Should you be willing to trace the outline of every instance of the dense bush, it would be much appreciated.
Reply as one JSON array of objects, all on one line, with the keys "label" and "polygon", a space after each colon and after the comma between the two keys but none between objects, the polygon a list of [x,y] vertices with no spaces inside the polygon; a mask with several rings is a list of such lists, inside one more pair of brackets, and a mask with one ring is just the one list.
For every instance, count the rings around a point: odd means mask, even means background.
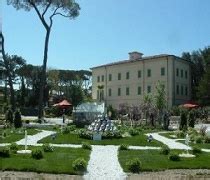
[{"label": "dense bush", "polygon": [[48,144],[43,144],[42,149],[43,147],[44,152],[53,152],[54,151],[54,147],[52,145]]},{"label": "dense bush", "polygon": [[193,154],[198,154],[202,152],[200,148],[195,147],[194,146],[192,150]]},{"label": "dense bush", "polygon": [[195,142],[199,144],[202,143],[203,138],[201,136],[197,136],[193,139],[195,139]]},{"label": "dense bush", "polygon": [[11,143],[9,147],[10,149],[11,150],[16,152],[18,149],[18,145],[15,143]]},{"label": "dense bush", "polygon": [[36,150],[32,150],[32,155],[31,153],[32,157],[32,158],[37,159],[42,159],[43,157],[43,153],[41,149],[34,149]]},{"label": "dense bush", "polygon": [[107,107],[107,112],[111,112],[111,117],[108,118],[115,119],[117,118],[117,110],[115,109],[110,105]]},{"label": "dense bush", "polygon": [[131,136],[135,136],[139,134],[139,131],[133,128],[131,128],[129,129],[129,133]]},{"label": "dense bush", "polygon": [[181,131],[177,131],[176,134],[177,137],[180,138],[185,138],[185,132]]},{"label": "dense bush", "polygon": [[134,173],[139,173],[141,169],[141,161],[137,158],[131,160],[125,165],[127,165],[129,170]]},{"label": "dense bush", "polygon": [[126,144],[122,144],[119,146],[119,150],[128,150],[128,147],[130,147]]},{"label": "dense bush", "polygon": [[93,133],[88,131],[84,129],[80,129],[78,132],[79,137],[81,138],[88,139],[92,139]]},{"label": "dense bush", "polygon": [[195,123],[196,119],[195,111],[193,110],[191,110],[188,115],[188,123],[189,127],[194,128]]},{"label": "dense bush", "polygon": [[10,151],[9,147],[0,147],[0,157],[10,157]]},{"label": "dense bush", "polygon": [[174,161],[180,161],[180,158],[178,154],[170,154],[169,156],[169,160]]},{"label": "dense bush", "polygon": [[171,109],[171,115],[174,116],[179,116],[180,114],[180,108],[177,106],[173,106]]},{"label": "dense bush", "polygon": [[22,123],[20,111],[16,111],[14,115],[14,124],[15,128],[19,128],[22,127]]},{"label": "dense bush", "polygon": [[70,132],[70,130],[68,126],[67,126],[63,128],[62,131],[63,134],[69,134]]},{"label": "dense bush", "polygon": [[73,169],[76,171],[86,171],[87,166],[87,162],[82,158],[79,158],[75,160],[72,164]]},{"label": "dense bush", "polygon": [[75,131],[76,129],[76,125],[70,125],[68,126],[70,131]]},{"label": "dense bush", "polygon": [[86,142],[83,142],[82,144],[82,148],[85,149],[91,150],[92,148],[90,144]]},{"label": "dense bush", "polygon": [[5,119],[7,123],[8,121],[11,125],[13,122],[13,113],[11,109],[8,109],[5,115]]},{"label": "dense bush", "polygon": [[105,139],[111,139],[116,138],[117,139],[122,138],[122,133],[119,131],[114,131],[112,132],[108,131],[110,132],[105,132],[102,134],[102,138]]},{"label": "dense bush", "polygon": [[206,143],[210,143],[210,137],[205,136],[204,139],[205,144]]},{"label": "dense bush", "polygon": [[187,128],[187,113],[184,111],[181,112],[180,122],[179,129],[182,130],[186,130]]},{"label": "dense bush", "polygon": [[160,152],[162,153],[160,154],[168,155],[170,152],[170,148],[169,150],[168,146],[164,146],[162,147]]}]

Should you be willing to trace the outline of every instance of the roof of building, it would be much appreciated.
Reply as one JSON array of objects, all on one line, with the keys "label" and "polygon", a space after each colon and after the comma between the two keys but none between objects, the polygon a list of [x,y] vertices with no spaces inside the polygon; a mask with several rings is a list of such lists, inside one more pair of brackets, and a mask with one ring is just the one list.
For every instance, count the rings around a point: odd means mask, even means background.
[{"label": "roof of building", "polygon": [[130,63],[140,61],[149,60],[163,57],[167,57],[171,56],[181,59],[185,61],[190,62],[188,61],[187,60],[174,55],[164,54],[159,54],[161,55],[156,55],[143,57],[139,59],[133,60],[123,60],[119,61],[106,64],[98,66],[93,67],[90,69],[93,69],[103,67],[115,65]]}]

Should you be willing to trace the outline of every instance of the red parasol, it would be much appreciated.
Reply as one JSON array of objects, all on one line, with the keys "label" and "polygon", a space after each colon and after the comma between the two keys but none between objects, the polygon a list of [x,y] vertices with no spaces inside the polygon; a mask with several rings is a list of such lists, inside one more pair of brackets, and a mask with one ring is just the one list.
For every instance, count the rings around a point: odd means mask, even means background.
[{"label": "red parasol", "polygon": [[59,103],[52,105],[54,106],[67,107],[73,105],[66,100],[64,100]]},{"label": "red parasol", "polygon": [[195,108],[199,106],[195,104],[186,103],[186,104],[181,105],[182,107],[187,108]]}]

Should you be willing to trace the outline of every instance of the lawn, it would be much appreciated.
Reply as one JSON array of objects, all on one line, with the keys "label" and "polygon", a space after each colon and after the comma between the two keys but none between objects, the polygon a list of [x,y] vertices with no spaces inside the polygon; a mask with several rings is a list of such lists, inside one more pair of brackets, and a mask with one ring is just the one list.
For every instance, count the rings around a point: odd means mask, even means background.
[{"label": "lawn", "polygon": [[[205,149],[210,149],[210,143],[195,143],[191,142],[190,141],[189,146],[194,147]],[[176,142],[180,142],[184,144],[185,144],[185,141],[184,140],[180,140]]]},{"label": "lawn", "polygon": [[[127,162],[131,159],[135,158],[139,158],[142,164],[142,171],[158,171],[168,169],[210,169],[210,153],[205,153],[203,152],[198,156],[194,158],[183,158],[182,157],[180,161],[172,161],[168,159],[168,155],[164,155],[160,154],[160,151],[156,150],[127,150],[123,151],[119,151],[119,156],[118,154],[119,161],[124,171],[127,172],[129,171],[127,166],[126,165]],[[184,151],[173,150],[172,152],[181,153]]]},{"label": "lawn", "polygon": [[[23,138],[24,138],[25,134],[24,130],[22,129],[0,129],[0,143],[8,143],[15,142]],[[33,135],[39,132],[40,131],[38,131],[34,129],[27,129],[27,134],[29,135]],[[6,137],[3,137],[3,133],[5,132],[6,133]]]},{"label": "lawn", "polygon": [[77,135],[72,133],[73,134],[64,134],[58,133],[56,138],[54,140],[49,136],[39,141],[38,143],[46,143],[65,144],[80,144],[83,142],[87,142],[94,145],[115,145],[126,144],[136,146],[161,146],[163,145],[161,142],[154,140],[152,142],[148,143],[147,140],[147,136],[142,133],[142,134],[130,137],[126,137],[118,139],[103,139],[100,141],[95,141],[81,138]]},{"label": "lawn", "polygon": [[[13,154],[8,158],[0,158],[1,163],[0,164],[0,169],[3,170],[27,171],[36,172],[52,173],[59,174],[57,173],[72,174],[81,174],[73,170],[72,166],[72,162],[76,159],[81,157],[85,159],[88,163],[90,152],[91,151],[80,148],[81,149],[71,148],[55,148],[55,152],[50,152],[44,153],[44,158],[39,160],[36,160],[31,157],[31,155],[24,154]],[[31,147],[28,148],[31,149]]]}]

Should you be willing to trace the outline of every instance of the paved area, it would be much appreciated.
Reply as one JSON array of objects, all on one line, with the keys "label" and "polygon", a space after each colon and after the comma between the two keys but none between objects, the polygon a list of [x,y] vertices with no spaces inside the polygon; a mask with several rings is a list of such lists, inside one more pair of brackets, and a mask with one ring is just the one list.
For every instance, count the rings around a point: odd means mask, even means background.
[{"label": "paved area", "polygon": [[146,135],[152,135],[154,139],[159,141],[166,145],[171,149],[178,149],[189,150],[193,149],[191,147],[186,145],[182,143],[176,142],[176,139],[170,139],[160,135],[157,133],[149,133]]},{"label": "paved area", "polygon": [[114,146],[110,145],[106,146],[94,146],[93,144],[92,149],[92,151],[90,157],[90,158],[87,169],[88,172],[84,177],[85,180],[108,180],[106,179],[115,180],[122,180],[126,179],[126,175],[120,165],[118,161],[118,146]]}]

